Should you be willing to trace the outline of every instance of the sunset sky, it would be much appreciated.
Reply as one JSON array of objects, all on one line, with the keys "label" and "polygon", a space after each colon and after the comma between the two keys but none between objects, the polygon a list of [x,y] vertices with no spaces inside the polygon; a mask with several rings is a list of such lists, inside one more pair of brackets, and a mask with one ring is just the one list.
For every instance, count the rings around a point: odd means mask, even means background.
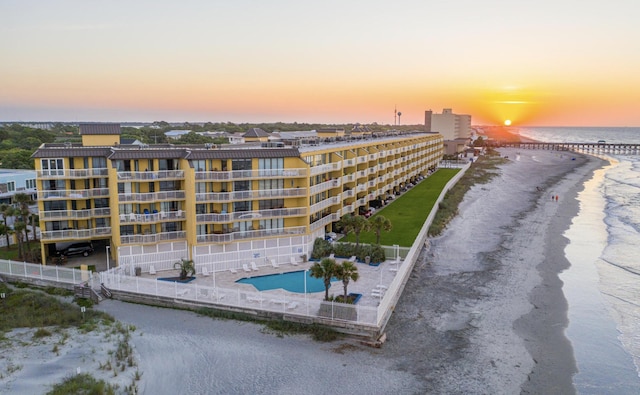
[{"label": "sunset sky", "polygon": [[452,108],[455,113],[471,114],[473,124],[501,124],[509,118],[515,126],[640,126],[640,2],[636,0],[484,0],[432,1],[324,0],[315,2],[292,0],[214,0],[56,1],[6,0],[0,1],[0,121],[155,121],[268,122],[371,123],[394,124],[394,106],[402,113],[402,124],[423,124],[425,110]]}]

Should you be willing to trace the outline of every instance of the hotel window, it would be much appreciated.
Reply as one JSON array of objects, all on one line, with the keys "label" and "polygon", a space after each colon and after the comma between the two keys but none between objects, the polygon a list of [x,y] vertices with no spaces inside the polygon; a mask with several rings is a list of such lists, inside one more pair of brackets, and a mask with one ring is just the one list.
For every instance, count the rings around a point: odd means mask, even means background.
[{"label": "hotel window", "polygon": [[102,157],[93,157],[92,160],[92,167],[95,168],[106,168],[107,166],[106,162],[106,158]]},{"label": "hotel window", "polygon": [[35,189],[36,187],[36,180],[34,179],[30,179],[26,180],[26,188],[29,189]]},{"label": "hotel window", "polygon": [[262,158],[258,160],[258,165],[260,170],[267,169],[265,170],[274,169],[283,169],[284,167],[284,158]]},{"label": "hotel window", "polygon": [[260,200],[259,203],[259,209],[262,210],[272,209],[283,208],[284,206],[284,200],[282,199],[273,199],[269,200]]},{"label": "hotel window", "polygon": [[63,159],[41,159],[41,167],[44,175],[64,175],[64,163]]},{"label": "hotel window", "polygon": [[232,161],[232,170],[251,170],[252,168],[252,160],[250,159],[235,159],[233,160]]},{"label": "hotel window", "polygon": [[194,169],[194,171],[205,171],[206,169],[206,161],[204,160],[192,160],[192,165]]},{"label": "hotel window", "polygon": [[280,189],[284,189],[284,180],[280,179],[272,179],[268,180],[259,180],[258,187],[259,190]]},{"label": "hotel window", "polygon": [[233,202],[233,208],[234,212],[249,211],[253,210],[252,209],[251,205],[251,201],[241,201],[237,202]]},{"label": "hotel window", "polygon": [[250,181],[234,181],[234,191],[247,191],[251,190],[250,185],[251,187]]}]

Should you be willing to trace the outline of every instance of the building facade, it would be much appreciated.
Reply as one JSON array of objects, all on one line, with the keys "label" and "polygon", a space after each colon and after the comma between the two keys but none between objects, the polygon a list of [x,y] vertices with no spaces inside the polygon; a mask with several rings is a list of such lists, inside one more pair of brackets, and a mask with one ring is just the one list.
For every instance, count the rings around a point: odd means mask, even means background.
[{"label": "building facade", "polygon": [[437,166],[443,155],[442,135],[420,133],[296,147],[259,143],[224,145],[173,146],[169,144],[146,146],[111,145],[110,141],[118,141],[119,125],[98,128],[91,125],[81,125],[82,145],[44,144],[33,155],[36,167],[43,262],[49,261],[57,243],[104,240],[113,259],[120,265],[145,269],[152,263],[157,270],[168,269],[180,258],[193,259],[197,265],[211,265],[210,270],[236,269],[238,262],[276,256],[283,263],[308,252],[315,238],[324,236],[341,217],[368,207],[370,201],[385,197]]},{"label": "building facade", "polygon": [[0,204],[14,204],[14,196],[18,193],[23,193],[29,195],[34,201],[36,198],[36,172],[33,170],[9,169],[0,169]]},{"label": "building facade", "polygon": [[471,126],[471,116],[462,114],[454,114],[451,109],[443,109],[442,114],[434,114],[431,110],[425,111],[425,127],[428,132],[433,132],[440,133],[444,138],[446,140],[469,139],[471,136],[472,131]]}]

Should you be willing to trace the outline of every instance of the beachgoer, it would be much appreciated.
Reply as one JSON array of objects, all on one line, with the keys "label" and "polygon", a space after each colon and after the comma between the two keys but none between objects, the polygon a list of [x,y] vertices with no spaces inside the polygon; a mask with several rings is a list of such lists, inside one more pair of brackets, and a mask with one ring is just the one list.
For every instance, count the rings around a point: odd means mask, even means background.
[{"label": "beachgoer", "polygon": [[559,198],[557,194],[555,197],[555,201],[557,202]]}]

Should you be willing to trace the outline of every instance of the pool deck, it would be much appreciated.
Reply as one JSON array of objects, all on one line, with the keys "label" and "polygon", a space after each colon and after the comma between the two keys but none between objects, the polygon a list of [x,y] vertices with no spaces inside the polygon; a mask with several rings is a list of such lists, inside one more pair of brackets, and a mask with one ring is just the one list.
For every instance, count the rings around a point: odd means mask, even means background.
[{"label": "pool deck", "polygon": [[[381,298],[396,274],[398,265],[390,261],[386,261],[377,266],[371,266],[364,263],[356,263],[359,275],[358,281],[349,281],[348,293],[362,293],[362,298],[358,301],[358,305],[365,306],[378,306]],[[244,278],[289,272],[307,270],[316,262],[304,262],[297,265],[287,264],[280,264],[276,269],[270,265],[258,265],[258,271],[245,272],[241,269],[234,273],[228,270],[211,273],[207,276],[196,273],[196,279],[187,284],[210,287],[214,286],[220,289],[236,289],[242,292],[259,292],[253,285],[248,284],[236,283],[237,280]],[[263,299],[271,303],[277,303],[293,297],[297,298],[304,297],[304,293],[289,292],[282,289],[274,289],[260,292]],[[143,278],[171,277],[180,275],[178,270],[169,270],[165,271],[158,271],[156,275],[146,273],[141,274]],[[342,282],[333,282],[329,290],[329,296],[342,295],[344,291]],[[320,302],[324,297],[324,289],[320,292],[306,294],[309,299],[316,299]],[[348,259],[336,258],[338,264]]]}]

